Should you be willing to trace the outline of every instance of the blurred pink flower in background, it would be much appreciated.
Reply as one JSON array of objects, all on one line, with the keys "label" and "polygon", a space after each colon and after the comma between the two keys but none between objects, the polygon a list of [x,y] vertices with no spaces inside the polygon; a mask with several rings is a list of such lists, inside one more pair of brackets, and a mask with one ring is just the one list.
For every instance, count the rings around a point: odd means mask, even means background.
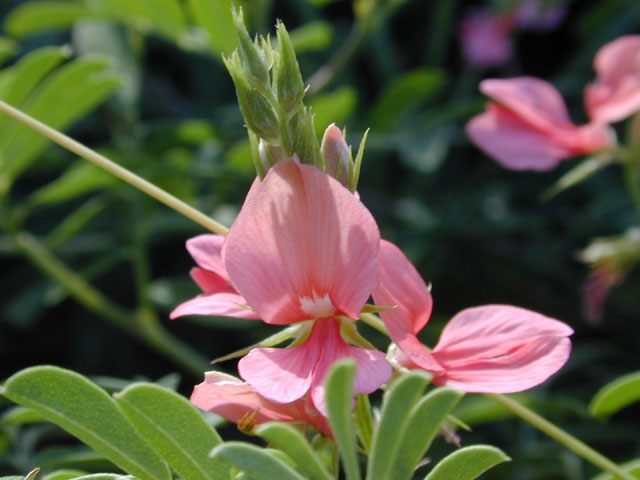
[{"label": "blurred pink flower in background", "polygon": [[381,281],[373,294],[376,305],[398,305],[395,309],[381,312],[382,318],[398,348],[393,355],[396,362],[405,368],[425,370],[433,374],[433,384],[450,386],[468,392],[511,393],[529,389],[541,383],[559,370],[569,358],[571,343],[568,338],[574,331],[566,324],[522,308],[504,305],[490,305],[466,309],[454,316],[444,329],[436,347],[431,351],[422,345],[416,335],[426,324],[431,314],[432,302],[430,292],[421,277],[399,248],[389,242],[382,241],[379,258]]},{"label": "blurred pink flower in background", "polygon": [[340,358],[353,357],[357,364],[354,392],[369,393],[375,390],[391,376],[391,368],[382,352],[351,346],[341,337],[341,323],[356,319],[378,281],[377,260],[380,237],[377,225],[371,214],[357,198],[334,178],[309,165],[300,165],[292,159],[279,162],[271,168],[263,180],[256,179],[236,220],[229,231],[222,254],[226,269],[233,285],[264,322],[276,325],[285,325],[308,321],[304,326],[297,345],[291,348],[256,348],[240,360],[238,368],[241,377],[266,399],[281,403],[289,403],[302,398],[308,391],[315,408],[324,413],[323,381],[329,367]]},{"label": "blurred pink flower in background", "polygon": [[479,68],[486,68],[503,64],[509,60],[513,53],[513,46],[509,36],[513,23],[511,16],[495,15],[488,9],[476,9],[471,11],[461,24],[460,35],[463,55],[471,66]]},{"label": "blurred pink flower in background", "polygon": [[513,42],[511,37],[514,30],[525,30],[546,31],[557,27],[566,15],[566,8],[563,4],[548,5],[544,2],[539,0],[524,0],[517,2],[510,8],[496,13],[490,8],[477,8],[471,9],[463,20],[460,27],[460,38],[463,56],[472,67],[479,68],[488,68],[501,65],[510,60],[513,55]]},{"label": "blurred pink flower in background", "polygon": [[588,114],[592,121],[604,123],[612,123],[622,120],[640,110],[640,35],[628,35],[620,38],[603,46],[597,53],[594,60],[594,68],[597,75],[596,82],[585,87],[585,104]]},{"label": "blurred pink flower in background", "polygon": [[241,425],[244,420],[252,417],[250,422],[256,425],[271,421],[294,422],[308,423],[327,436],[331,437],[331,431],[326,418],[319,413],[304,399],[285,404],[272,402],[259,395],[253,387],[232,376],[216,371],[205,372],[205,381],[195,387],[190,399],[191,403],[202,410],[215,413],[234,423]]},{"label": "blurred pink flower in background", "polygon": [[551,5],[543,0],[522,0],[513,11],[514,21],[514,25],[522,29],[541,31],[546,31],[556,28],[566,16],[566,6],[562,4],[555,2]]},{"label": "blurred pink flower in background", "polygon": [[582,285],[582,294],[584,314],[588,322],[594,325],[599,323],[602,317],[603,306],[612,289],[618,286],[624,281],[625,275],[612,267],[609,262],[602,261],[595,266],[591,271],[588,277]]},{"label": "blurred pink flower in background", "polygon": [[518,77],[509,79],[488,79],[481,82],[479,86],[480,91],[494,100],[488,103],[486,112],[472,118],[467,125],[467,132],[472,141],[481,149],[504,167],[517,170],[528,169],[542,171],[555,168],[562,159],[598,151],[613,141],[612,135],[606,126],[593,123],[581,126],[577,126],[571,122],[566,106],[559,92],[549,82],[533,77]]}]

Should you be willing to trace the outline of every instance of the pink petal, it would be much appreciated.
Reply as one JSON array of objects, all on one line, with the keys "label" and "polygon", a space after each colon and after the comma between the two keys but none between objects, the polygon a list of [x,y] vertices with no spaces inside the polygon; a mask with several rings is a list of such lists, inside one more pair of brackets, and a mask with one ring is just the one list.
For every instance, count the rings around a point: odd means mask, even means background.
[{"label": "pink petal", "polygon": [[296,347],[288,348],[257,348],[252,350],[238,362],[238,370],[241,377],[246,381],[262,396],[272,401],[280,403],[287,403],[301,398],[310,388],[312,381],[312,376],[318,361],[319,351],[308,348],[306,342]]},{"label": "pink petal", "polygon": [[198,267],[191,268],[190,274],[192,278],[203,291],[204,293],[208,294],[224,292],[235,292],[231,284],[222,277],[215,273]]},{"label": "pink petal", "polygon": [[533,77],[517,77],[508,79],[487,79],[482,81],[479,86],[480,91],[516,114],[534,127],[545,130],[572,125],[564,100],[555,87],[546,81]]},{"label": "pink petal", "polygon": [[240,305],[247,305],[246,300],[236,293],[226,293],[202,294],[177,306],[170,314],[168,318],[173,319],[187,315],[196,315],[223,316],[247,319],[257,319],[260,317],[253,311],[243,307]]},{"label": "pink petal", "polygon": [[397,306],[395,309],[381,312],[381,316],[387,328],[392,339],[413,362],[422,368],[435,374],[442,373],[442,369],[425,347],[421,344],[416,335],[427,323],[431,314],[433,303],[431,295],[425,283],[411,263],[404,255],[399,248],[390,242],[382,240],[378,259],[380,278],[380,283],[373,293],[373,298],[378,306]]},{"label": "pink petal", "polygon": [[524,390],[540,384],[562,367],[569,357],[571,344],[568,338],[574,331],[565,324],[531,311],[516,307],[503,305],[488,305],[464,310],[455,316],[444,329],[439,342],[433,351],[433,357],[447,370],[445,375],[434,379],[435,384],[455,387],[468,392],[511,393]]},{"label": "pink petal", "polygon": [[585,104],[590,118],[595,121],[607,123],[613,123],[624,119],[640,109],[640,35],[627,35],[607,44],[600,49],[596,55],[594,65],[597,75],[596,83],[585,87]]},{"label": "pink petal", "polygon": [[379,232],[373,217],[359,200],[333,178],[309,165],[299,165],[293,160],[279,162],[270,169],[263,181],[254,183],[242,209],[228,235],[224,250],[224,261],[233,284],[265,322],[273,324],[288,324],[304,320],[342,314],[356,318],[378,280],[376,260],[379,246]]},{"label": "pink petal", "polygon": [[260,395],[273,402],[286,403],[299,399],[309,390],[314,407],[326,416],[324,381],[327,373],[336,360],[347,357],[356,359],[356,376],[354,382],[354,393],[371,393],[390,378],[392,370],[383,353],[350,346],[341,338],[339,321],[332,319],[321,319],[316,321],[309,336],[301,345],[291,348],[262,348],[253,350],[241,360],[238,367],[241,377],[249,383]]},{"label": "pink petal", "polygon": [[332,436],[326,419],[317,412],[310,410],[303,400],[287,404],[278,404],[270,402],[261,396],[251,387],[232,376],[217,372],[206,372],[205,381],[195,387],[191,397],[191,403],[202,410],[216,413],[230,421],[237,423],[246,415],[256,411],[254,420],[257,425],[269,421],[300,421],[309,423],[328,436]]},{"label": "pink petal", "polygon": [[202,268],[216,274],[225,279],[227,278],[226,269],[222,260],[221,253],[225,239],[222,235],[204,234],[188,239],[185,246],[196,263]]},{"label": "pink petal", "polygon": [[353,389],[354,393],[370,393],[376,390],[392,376],[392,366],[386,361],[384,353],[374,350],[369,350],[348,345],[342,338],[340,334],[340,326],[337,320],[329,319],[322,319],[317,321],[311,334],[305,343],[308,349],[313,349],[318,352],[319,358],[313,374],[311,389],[311,397],[313,404],[323,415],[327,415],[325,396],[325,378],[330,369],[337,360],[344,358],[353,358],[356,362],[356,369]]},{"label": "pink petal", "polygon": [[563,159],[574,155],[571,150],[558,144],[553,135],[539,130],[526,123],[505,108],[490,102],[487,112],[473,117],[467,125],[466,130],[473,143],[507,169],[524,170],[528,169],[542,171],[553,169]]}]

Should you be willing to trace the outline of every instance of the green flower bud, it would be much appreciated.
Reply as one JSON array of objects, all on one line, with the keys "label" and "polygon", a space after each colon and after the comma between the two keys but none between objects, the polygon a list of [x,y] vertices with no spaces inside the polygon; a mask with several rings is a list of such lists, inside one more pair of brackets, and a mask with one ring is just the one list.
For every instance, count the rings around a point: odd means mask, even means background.
[{"label": "green flower bud", "polygon": [[263,89],[269,89],[269,75],[268,70],[261,53],[258,49],[256,45],[251,39],[244,24],[242,9],[237,10],[233,9],[232,13],[238,39],[240,56],[243,68],[247,74],[249,84],[255,87]]},{"label": "green flower bud", "polygon": [[277,29],[278,54],[274,70],[274,83],[276,95],[281,109],[287,118],[299,109],[305,92],[303,81],[300,70],[292,44],[286,28],[282,22],[278,22]]},{"label": "green flower bud", "polygon": [[296,133],[295,153],[297,154],[301,162],[313,165],[324,171],[325,167],[324,161],[320,150],[320,146],[315,131],[313,115],[309,107],[303,107],[299,113],[295,115],[291,122],[296,124],[296,129],[290,129]]},{"label": "green flower bud", "polygon": [[277,116],[268,100],[260,93],[255,89],[251,87],[242,68],[242,62],[236,50],[230,57],[223,58],[225,65],[230,73],[235,86],[238,102],[247,126],[258,136],[270,142],[279,143],[279,133]]}]

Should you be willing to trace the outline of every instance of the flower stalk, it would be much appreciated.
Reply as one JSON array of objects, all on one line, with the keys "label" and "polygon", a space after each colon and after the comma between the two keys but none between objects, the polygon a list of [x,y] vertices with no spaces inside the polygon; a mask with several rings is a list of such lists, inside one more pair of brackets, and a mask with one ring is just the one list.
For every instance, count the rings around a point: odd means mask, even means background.
[{"label": "flower stalk", "polygon": [[191,206],[162,189],[86,146],[62,133],[52,128],[21,111],[0,100],[0,111],[46,137],[55,143],[103,169],[188,218],[199,224],[208,230],[221,235],[226,235],[228,228]]}]

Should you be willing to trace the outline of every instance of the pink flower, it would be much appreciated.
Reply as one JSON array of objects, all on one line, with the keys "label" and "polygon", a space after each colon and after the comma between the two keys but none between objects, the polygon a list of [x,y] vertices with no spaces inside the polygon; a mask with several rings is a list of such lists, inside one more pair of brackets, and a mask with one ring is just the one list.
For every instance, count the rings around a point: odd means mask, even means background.
[{"label": "pink flower", "polygon": [[594,65],[597,75],[596,83],[585,87],[585,103],[588,114],[592,121],[604,123],[613,123],[621,120],[640,110],[640,35],[629,35],[620,38],[602,47],[595,56]]},{"label": "pink flower", "polygon": [[510,16],[500,16],[492,14],[489,9],[475,9],[463,21],[461,25],[460,34],[463,56],[473,66],[479,68],[488,68],[506,63],[511,57],[513,53],[513,46],[509,34],[512,27],[512,21]]},{"label": "pink flower", "polygon": [[221,257],[221,253],[225,238],[219,235],[206,234],[189,239],[186,243],[186,247],[198,266],[192,269],[190,273],[193,279],[203,291],[203,293],[181,304],[172,311],[170,315],[171,319],[187,315],[201,315],[224,316],[251,319],[259,318],[256,313],[248,309],[246,300],[240,296],[229,282],[227,272]]},{"label": "pink flower", "polygon": [[212,371],[206,372],[204,382],[196,386],[191,396],[191,403],[202,410],[215,413],[234,423],[241,423],[246,419],[252,417],[252,422],[256,425],[271,421],[294,422],[308,423],[327,436],[331,437],[331,431],[326,418],[320,414],[310,405],[302,399],[289,403],[274,403],[261,396],[250,386],[234,377],[220,372]]},{"label": "pink flower", "polygon": [[347,345],[340,334],[341,323],[357,319],[362,308],[378,282],[377,260],[380,236],[375,220],[361,202],[335,179],[312,166],[299,164],[292,159],[280,162],[273,166],[262,181],[256,179],[236,220],[230,230],[223,251],[224,264],[233,285],[265,323],[281,325],[310,321],[304,331],[309,336],[293,348],[256,348],[239,362],[239,373],[260,395],[271,401],[283,403],[293,402],[309,392],[315,407],[324,413],[323,381],[328,368],[337,360],[344,357],[355,357],[357,365],[354,392],[371,393],[390,377],[391,369],[382,352]]},{"label": "pink flower", "polygon": [[486,79],[479,84],[480,91],[495,100],[487,104],[487,111],[471,119],[467,126],[467,132],[472,141],[481,149],[504,167],[517,170],[531,169],[540,171],[553,169],[563,159],[578,155],[592,153],[606,146],[612,139],[606,126],[594,124],[576,126],[570,120],[566,106],[559,92],[548,82],[532,77],[520,77],[509,79]]},{"label": "pink flower", "polygon": [[521,391],[540,384],[562,367],[569,357],[571,344],[568,338],[573,332],[571,328],[561,322],[521,308],[503,305],[490,305],[466,309],[457,314],[444,329],[436,346],[431,352],[420,343],[416,335],[426,324],[431,313],[432,301],[428,288],[418,273],[401,251],[390,242],[382,241],[379,258],[380,272],[380,284],[373,293],[376,304],[385,306],[398,305],[395,309],[381,312],[382,318],[399,350],[395,352],[395,359],[400,365],[411,369],[420,368],[433,374],[433,384],[446,385],[468,392],[509,393]]}]

